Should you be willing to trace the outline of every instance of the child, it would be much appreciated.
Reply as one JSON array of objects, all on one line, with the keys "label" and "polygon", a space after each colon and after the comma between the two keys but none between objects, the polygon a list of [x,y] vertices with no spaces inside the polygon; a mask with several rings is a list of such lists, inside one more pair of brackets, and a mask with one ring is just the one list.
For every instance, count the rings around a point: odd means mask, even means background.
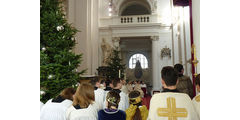
[{"label": "child", "polygon": [[97,120],[98,116],[97,117],[97,112],[100,108],[100,107],[96,102],[95,104],[94,97],[94,88],[90,84],[84,83],[79,86],[78,87],[76,93],[75,93],[72,106],[68,108],[66,113],[67,119],[68,120]]},{"label": "child", "polygon": [[44,106],[42,108],[40,114],[40,119],[43,120],[66,120],[66,118],[65,114],[68,108],[69,107],[71,106],[73,98],[74,92],[75,94],[75,89],[71,88],[65,88],[56,98],[48,100]]},{"label": "child", "polygon": [[118,109],[118,107],[120,100],[120,96],[117,92],[113,91],[109,91],[107,94],[106,100],[107,100],[106,104],[107,108],[104,109],[99,111],[98,114],[98,120],[125,120],[126,118],[126,113],[123,111]]},{"label": "child", "polygon": [[144,105],[142,105],[142,101],[140,92],[135,90],[129,93],[129,99],[130,107],[126,110],[126,114],[127,116],[126,120],[146,120],[148,116],[148,111],[146,106]]}]

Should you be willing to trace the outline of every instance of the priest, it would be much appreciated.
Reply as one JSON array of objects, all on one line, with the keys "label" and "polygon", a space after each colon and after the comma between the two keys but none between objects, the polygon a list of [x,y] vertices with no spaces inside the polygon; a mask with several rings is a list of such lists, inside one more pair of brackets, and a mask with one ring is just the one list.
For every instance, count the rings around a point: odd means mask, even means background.
[{"label": "priest", "polygon": [[195,110],[191,100],[189,96],[188,95],[184,93],[180,93],[176,88],[176,86],[178,82],[178,74],[176,70],[174,70],[174,68],[170,66],[167,66],[162,68],[161,75],[162,79],[161,81],[164,89],[163,89],[162,93],[160,93],[154,94],[150,102],[150,106],[148,120],[175,120],[179,119],[184,120],[199,120],[199,118]]},{"label": "priest", "polygon": [[104,90],[100,88],[100,82],[98,78],[93,78],[95,79],[91,80],[91,84],[95,87],[94,88],[95,102],[99,104],[101,109],[102,107],[103,109],[104,98],[105,94]]}]

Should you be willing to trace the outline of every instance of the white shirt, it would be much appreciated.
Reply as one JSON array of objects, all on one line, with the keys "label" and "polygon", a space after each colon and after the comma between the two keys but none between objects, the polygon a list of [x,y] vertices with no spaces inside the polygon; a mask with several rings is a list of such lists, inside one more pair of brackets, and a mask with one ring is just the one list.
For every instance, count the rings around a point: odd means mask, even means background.
[{"label": "white shirt", "polygon": [[66,114],[67,120],[97,120],[98,118],[98,114],[97,114],[100,109],[99,105],[95,102],[94,103],[89,105],[88,108],[80,109],[75,109],[74,106],[69,107],[67,110]]},{"label": "white shirt", "polygon": [[128,90],[126,85],[122,85],[121,91],[125,93],[126,94],[128,94]]},{"label": "white shirt", "polygon": [[146,84],[141,84],[141,88],[146,88],[147,87]]},{"label": "white shirt", "polygon": [[97,90],[94,90],[95,98],[95,102],[97,102],[100,106],[100,108],[103,108],[103,106],[102,106],[104,102],[105,97],[104,99],[105,95],[105,91],[102,89],[98,88]]},{"label": "white shirt", "polygon": [[72,105],[72,101],[71,100],[67,100],[67,99],[61,102],[62,103],[52,102],[52,99],[50,99],[42,108],[40,114],[40,120],[66,120],[66,115],[65,117],[66,111],[68,108],[69,107]]},{"label": "white shirt", "polygon": [[40,111],[41,109],[44,105],[45,104],[40,101]]}]

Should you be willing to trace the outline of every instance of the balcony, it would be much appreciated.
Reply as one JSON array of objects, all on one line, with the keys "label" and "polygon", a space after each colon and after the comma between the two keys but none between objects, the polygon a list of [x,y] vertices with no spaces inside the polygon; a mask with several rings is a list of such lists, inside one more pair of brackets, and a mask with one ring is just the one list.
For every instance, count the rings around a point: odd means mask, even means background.
[{"label": "balcony", "polygon": [[157,16],[155,15],[135,15],[133,16],[117,16],[113,17],[113,23],[114,25],[129,24],[137,24],[152,23],[157,23]]},{"label": "balcony", "polygon": [[104,26],[115,25],[122,25],[137,24],[147,24],[156,23],[160,23],[160,20],[158,15],[156,14],[152,15],[141,15],[125,16],[114,16],[107,18],[101,18],[100,26]]}]

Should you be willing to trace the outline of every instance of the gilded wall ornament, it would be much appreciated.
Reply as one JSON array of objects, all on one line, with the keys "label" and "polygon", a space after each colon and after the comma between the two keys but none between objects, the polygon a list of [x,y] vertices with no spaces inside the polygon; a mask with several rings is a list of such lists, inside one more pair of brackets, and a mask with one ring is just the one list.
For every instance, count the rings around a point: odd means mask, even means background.
[{"label": "gilded wall ornament", "polygon": [[166,57],[172,58],[171,57],[171,49],[166,47],[162,49],[161,52],[161,58]]}]

